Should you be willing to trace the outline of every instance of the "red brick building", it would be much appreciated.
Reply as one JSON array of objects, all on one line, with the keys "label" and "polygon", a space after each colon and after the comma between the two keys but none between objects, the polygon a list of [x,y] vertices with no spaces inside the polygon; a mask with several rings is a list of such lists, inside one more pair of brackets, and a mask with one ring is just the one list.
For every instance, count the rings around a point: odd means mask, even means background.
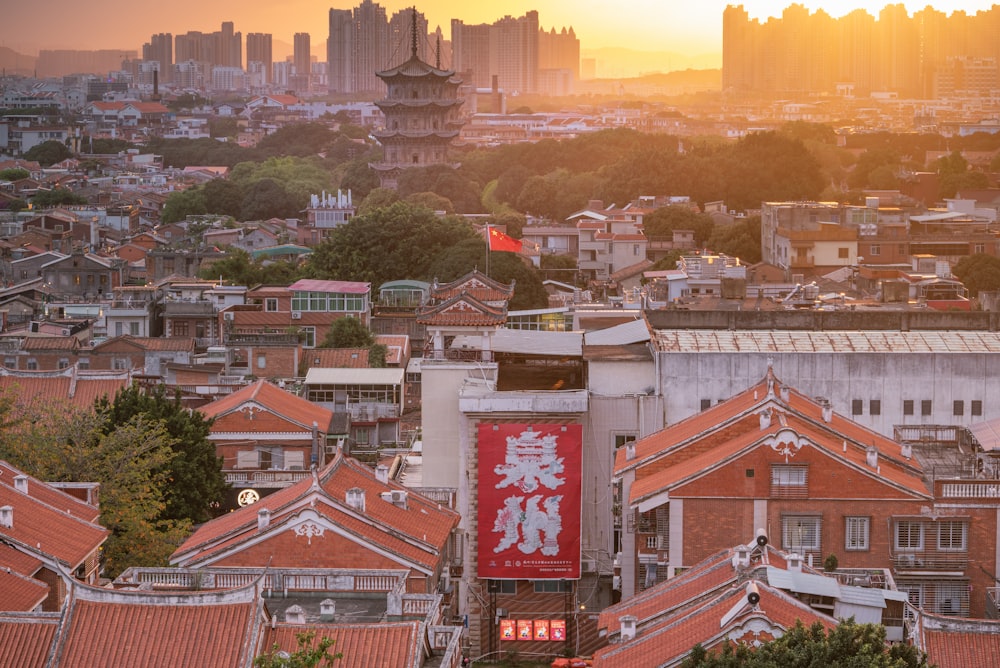
[{"label": "red brick building", "polygon": [[967,481],[945,492],[944,487],[957,482],[939,480],[930,484],[910,445],[902,445],[834,413],[830,407],[784,386],[770,372],[758,385],[616,452],[614,479],[622,506],[621,584],[623,599],[680,572],[730,543],[731,538],[763,529],[782,550],[799,553],[818,567],[833,555],[841,567],[891,568],[899,590],[908,592],[912,604],[940,614],[983,616],[987,589],[995,584],[990,574],[997,571],[997,498],[979,487],[996,481]]}]

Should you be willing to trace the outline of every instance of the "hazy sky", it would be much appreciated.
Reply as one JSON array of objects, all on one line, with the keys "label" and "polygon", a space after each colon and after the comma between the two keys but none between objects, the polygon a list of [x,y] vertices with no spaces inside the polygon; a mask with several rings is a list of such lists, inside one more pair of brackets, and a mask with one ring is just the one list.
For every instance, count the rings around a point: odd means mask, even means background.
[{"label": "hazy sky", "polygon": [[[294,32],[310,32],[314,53],[321,53],[328,33],[327,18],[329,8],[353,8],[362,0],[275,0],[265,3],[252,0],[174,0],[162,3],[147,3],[140,0],[47,0],[40,4],[14,0],[4,0],[0,15],[0,44],[34,56],[39,48],[99,49],[140,49],[154,32],[217,31],[222,21],[233,21],[238,32],[270,32],[276,40],[291,43]],[[413,5],[428,16],[432,29],[440,24],[446,39],[450,37],[450,20],[455,17],[467,23],[491,23],[504,15],[521,16],[528,9],[536,9],[543,28],[573,27],[584,50],[607,46],[623,46],[646,51],[667,50],[689,55],[721,52],[722,12],[727,4],[742,4],[753,18],[778,17],[791,0],[747,0],[741,3],[716,0],[499,0],[492,2],[462,0],[382,0],[388,14]],[[805,0],[800,3],[813,10],[821,7],[836,18],[860,7],[876,15],[890,0]],[[971,13],[993,6],[991,0],[907,0],[903,3],[912,12],[929,4],[947,14],[959,9]]]}]

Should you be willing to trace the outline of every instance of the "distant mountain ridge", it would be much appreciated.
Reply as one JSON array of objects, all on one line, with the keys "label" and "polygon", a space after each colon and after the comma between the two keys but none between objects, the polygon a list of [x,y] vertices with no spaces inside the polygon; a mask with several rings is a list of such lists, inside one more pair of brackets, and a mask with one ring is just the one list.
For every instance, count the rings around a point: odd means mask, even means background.
[{"label": "distant mountain ridge", "polygon": [[722,53],[709,53],[697,55],[686,55],[669,51],[643,51],[621,47],[604,47],[595,49],[581,49],[583,59],[592,58],[596,60],[596,77],[601,78],[632,78],[654,73],[665,73],[670,71],[720,69],[722,62]]}]

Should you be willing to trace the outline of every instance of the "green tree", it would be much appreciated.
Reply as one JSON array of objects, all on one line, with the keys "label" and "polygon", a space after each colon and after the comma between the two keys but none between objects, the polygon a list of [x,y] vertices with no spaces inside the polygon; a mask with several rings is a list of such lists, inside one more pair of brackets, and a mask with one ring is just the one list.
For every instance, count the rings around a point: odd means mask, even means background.
[{"label": "green tree", "polygon": [[671,240],[674,230],[690,230],[694,232],[694,242],[696,246],[703,248],[714,230],[714,224],[710,216],[694,210],[688,206],[673,205],[656,209],[644,217],[643,226],[647,237],[651,239]]},{"label": "green tree", "polygon": [[71,482],[98,482],[101,486],[100,523],[111,532],[102,549],[104,574],[113,578],[127,566],[163,566],[190,530],[191,520],[164,519],[165,495],[171,484],[169,476],[170,464],[177,456],[172,439],[161,421],[138,414],[121,423],[110,425],[98,415],[58,401],[36,400],[20,407],[22,418],[0,434],[0,456],[41,480]]},{"label": "green tree", "polygon": [[162,222],[168,224],[184,220],[190,215],[202,215],[208,213],[204,190],[200,188],[192,188],[187,190],[175,191],[168,196],[161,215]]},{"label": "green tree", "polygon": [[982,291],[993,291],[1000,290],[1000,258],[994,256],[982,254],[975,254],[964,257],[953,266],[952,272],[965,286],[969,290],[970,296],[975,297]]},{"label": "green tree", "polygon": [[416,206],[422,206],[434,212],[442,211],[448,214],[454,213],[454,206],[450,200],[434,192],[427,191],[410,194],[403,200]]},{"label": "green tree", "polygon": [[716,225],[706,245],[715,252],[739,258],[744,264],[755,264],[761,260],[761,224],[760,215],[740,219],[730,225]]},{"label": "green tree", "polygon": [[363,199],[357,209],[357,214],[361,215],[369,213],[377,209],[388,207],[400,200],[398,193],[394,190],[386,188],[377,187],[371,190]]},{"label": "green tree", "polygon": [[181,402],[179,392],[172,397],[168,396],[165,387],[161,385],[145,390],[133,385],[119,391],[110,402],[106,397],[95,402],[95,412],[104,420],[106,433],[115,425],[126,423],[139,414],[148,419],[162,421],[167,432],[173,440],[171,444],[176,455],[164,469],[171,483],[165,492],[165,506],[160,519],[173,520],[190,520],[196,523],[204,522],[217,514],[228,488],[222,470],[222,460],[216,454],[215,446],[208,438],[211,421],[196,411],[189,411]]},{"label": "green tree", "polygon": [[271,178],[263,178],[248,185],[245,189],[245,194],[241,204],[242,217],[246,220],[267,220],[271,218],[288,218],[295,217],[304,206],[304,202],[297,201],[285,188],[281,183]]},{"label": "green tree", "polygon": [[39,190],[31,199],[32,205],[36,208],[47,208],[68,205],[80,205],[89,203],[87,198],[79,194],[73,192],[65,188],[58,187],[51,190]]},{"label": "green tree", "polygon": [[269,652],[256,657],[253,664],[258,668],[317,668],[333,666],[334,662],[344,656],[339,652],[331,654],[329,650],[336,642],[325,636],[317,640],[316,630],[296,633],[297,645],[297,650],[293,652],[283,651],[279,644],[274,644]]},{"label": "green tree", "polygon": [[64,143],[57,140],[49,140],[34,146],[24,153],[25,160],[37,161],[41,166],[46,167],[66,159],[72,157],[72,153],[68,147]]},{"label": "green tree", "polygon": [[239,185],[225,179],[213,179],[201,186],[205,207],[207,213],[230,216],[237,220],[242,220],[242,208],[243,192]]},{"label": "green tree", "polygon": [[28,170],[21,168],[9,168],[0,170],[0,181],[15,181],[28,178],[30,177],[30,173]]},{"label": "green tree", "polygon": [[324,339],[317,347],[322,348],[368,348],[374,344],[375,338],[371,332],[358,318],[348,317],[340,317],[333,322]]},{"label": "green tree", "polygon": [[209,119],[209,133],[212,138],[225,138],[236,137],[238,133],[238,124],[236,119],[231,117],[217,117]]},{"label": "green tree", "polygon": [[245,249],[230,247],[222,258],[216,260],[199,271],[199,277],[208,280],[216,279],[221,276],[227,283],[251,287],[257,285],[287,285],[303,277],[303,269],[297,262],[285,261],[270,261],[266,263],[262,260],[253,258]]},{"label": "green tree", "polygon": [[369,354],[369,368],[386,368],[386,357],[388,353],[388,348],[386,345],[377,343],[370,346],[368,350]]},{"label": "green tree", "polygon": [[800,621],[779,638],[763,644],[755,649],[745,644],[734,645],[726,642],[720,652],[708,652],[698,644],[681,664],[682,668],[814,668],[821,666],[825,668],[928,668],[927,658],[911,645],[899,643],[890,646],[885,643],[885,627],[877,624],[858,624],[851,619],[842,622],[826,634],[822,624],[817,622],[807,629]]}]

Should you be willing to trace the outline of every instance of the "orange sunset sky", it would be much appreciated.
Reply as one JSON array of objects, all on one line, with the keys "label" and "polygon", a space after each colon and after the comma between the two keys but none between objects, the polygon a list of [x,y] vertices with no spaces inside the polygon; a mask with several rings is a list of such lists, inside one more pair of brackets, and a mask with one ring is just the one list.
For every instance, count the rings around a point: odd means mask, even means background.
[{"label": "orange sunset sky", "polygon": [[[265,3],[254,0],[173,0],[163,3],[149,3],[133,0],[47,0],[43,3],[4,1],[0,12],[0,45],[34,56],[38,49],[139,49],[156,32],[182,33],[192,30],[211,32],[218,30],[222,21],[233,21],[238,32],[270,32],[276,42],[290,43],[295,32],[310,32],[314,53],[322,58],[327,32],[328,9],[357,7],[361,0],[277,0]],[[791,0],[750,0],[740,3],[721,0],[510,0],[425,0],[415,3],[434,27],[441,25],[446,39],[450,37],[450,20],[455,17],[467,23],[491,23],[504,15],[521,16],[527,10],[536,9],[544,29],[573,26],[584,50],[616,46],[645,51],[668,51],[688,55],[717,54],[721,65],[722,13],[727,4],[742,4],[751,17],[762,19],[779,15]],[[876,16],[889,0],[806,0],[801,3],[811,10],[821,8],[836,18],[856,9],[863,9]],[[929,5],[949,15],[958,9],[972,14],[995,5],[990,0],[904,1],[910,13]],[[413,5],[414,1],[381,0],[388,14]],[[275,56],[285,55],[276,44]]]}]

